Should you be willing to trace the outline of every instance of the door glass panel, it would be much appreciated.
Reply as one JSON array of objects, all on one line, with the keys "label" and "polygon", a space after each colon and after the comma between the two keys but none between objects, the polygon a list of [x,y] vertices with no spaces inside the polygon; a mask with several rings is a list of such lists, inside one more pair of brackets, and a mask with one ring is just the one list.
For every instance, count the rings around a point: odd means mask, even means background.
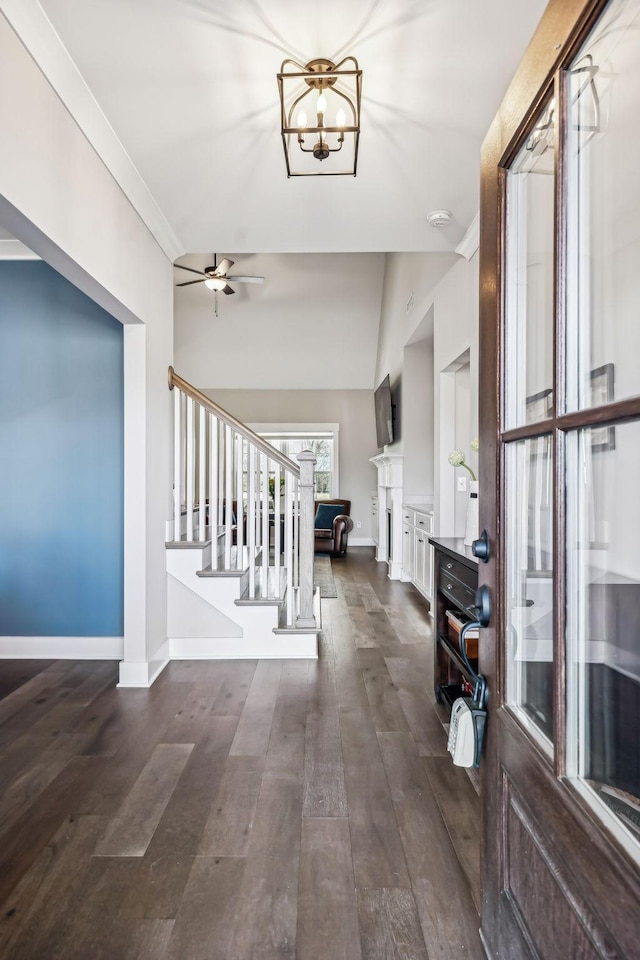
[{"label": "door glass panel", "polygon": [[508,445],[506,465],[507,498],[505,518],[506,524],[506,555],[507,701],[521,720],[550,751],[553,737],[553,632],[554,610],[553,593],[552,462],[551,437],[546,435]]},{"label": "door glass panel", "polygon": [[567,463],[568,475],[567,519],[568,541],[567,568],[568,720],[568,773],[582,780],[593,798],[606,806],[640,843],[640,550],[640,510],[638,506],[638,452],[640,448],[640,422],[581,430],[569,435]]},{"label": "door glass panel", "polygon": [[555,225],[555,162],[554,129],[555,101],[551,100],[544,108],[507,173],[506,290],[506,426],[511,427],[541,420],[548,416],[552,408],[553,364],[554,266],[553,258]]},{"label": "door glass panel", "polygon": [[587,408],[640,393],[636,362],[640,351],[640,328],[637,305],[640,300],[640,178],[638,174],[638,117],[640,113],[640,0],[612,0],[569,69],[567,77],[568,90],[567,147],[567,327],[568,367],[568,410]]}]

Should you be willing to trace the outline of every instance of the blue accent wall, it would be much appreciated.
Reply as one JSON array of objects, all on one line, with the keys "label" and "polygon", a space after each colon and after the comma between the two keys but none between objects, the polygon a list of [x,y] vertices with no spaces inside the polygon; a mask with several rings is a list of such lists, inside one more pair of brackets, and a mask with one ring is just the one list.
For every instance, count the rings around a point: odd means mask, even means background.
[{"label": "blue accent wall", "polygon": [[43,262],[0,261],[0,636],[123,636],[123,332],[122,325]]}]

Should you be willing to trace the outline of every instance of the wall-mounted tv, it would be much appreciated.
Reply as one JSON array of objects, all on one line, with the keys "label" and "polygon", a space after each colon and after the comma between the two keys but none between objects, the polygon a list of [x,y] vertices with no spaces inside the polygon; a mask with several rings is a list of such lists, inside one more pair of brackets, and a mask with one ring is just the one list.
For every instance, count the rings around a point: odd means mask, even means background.
[{"label": "wall-mounted tv", "polygon": [[394,440],[393,427],[393,408],[391,394],[390,378],[388,374],[377,388],[374,394],[376,429],[377,443],[378,447],[382,447],[387,444],[391,444]]}]

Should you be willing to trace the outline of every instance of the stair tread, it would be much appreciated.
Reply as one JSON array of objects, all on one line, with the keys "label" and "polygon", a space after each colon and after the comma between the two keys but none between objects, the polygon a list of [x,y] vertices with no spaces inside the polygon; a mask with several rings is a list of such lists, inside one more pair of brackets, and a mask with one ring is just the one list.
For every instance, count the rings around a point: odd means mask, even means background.
[{"label": "stair tread", "polygon": [[194,539],[190,540],[187,539],[187,534],[183,534],[179,541],[174,540],[166,541],[165,546],[169,549],[201,549],[208,546],[212,543],[209,528],[205,528],[205,539],[203,540]]}]

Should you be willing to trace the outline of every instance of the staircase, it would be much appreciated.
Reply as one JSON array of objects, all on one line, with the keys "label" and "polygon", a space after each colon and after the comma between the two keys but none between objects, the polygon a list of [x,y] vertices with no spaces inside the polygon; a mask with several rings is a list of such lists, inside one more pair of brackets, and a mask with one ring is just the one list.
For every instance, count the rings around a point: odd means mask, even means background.
[{"label": "staircase", "polygon": [[303,452],[295,463],[169,368],[169,387],[174,393],[174,457],[173,514],[167,536],[168,633],[171,659],[220,658],[317,658],[317,639],[321,625],[319,592],[313,588],[314,515],[313,454]]}]

